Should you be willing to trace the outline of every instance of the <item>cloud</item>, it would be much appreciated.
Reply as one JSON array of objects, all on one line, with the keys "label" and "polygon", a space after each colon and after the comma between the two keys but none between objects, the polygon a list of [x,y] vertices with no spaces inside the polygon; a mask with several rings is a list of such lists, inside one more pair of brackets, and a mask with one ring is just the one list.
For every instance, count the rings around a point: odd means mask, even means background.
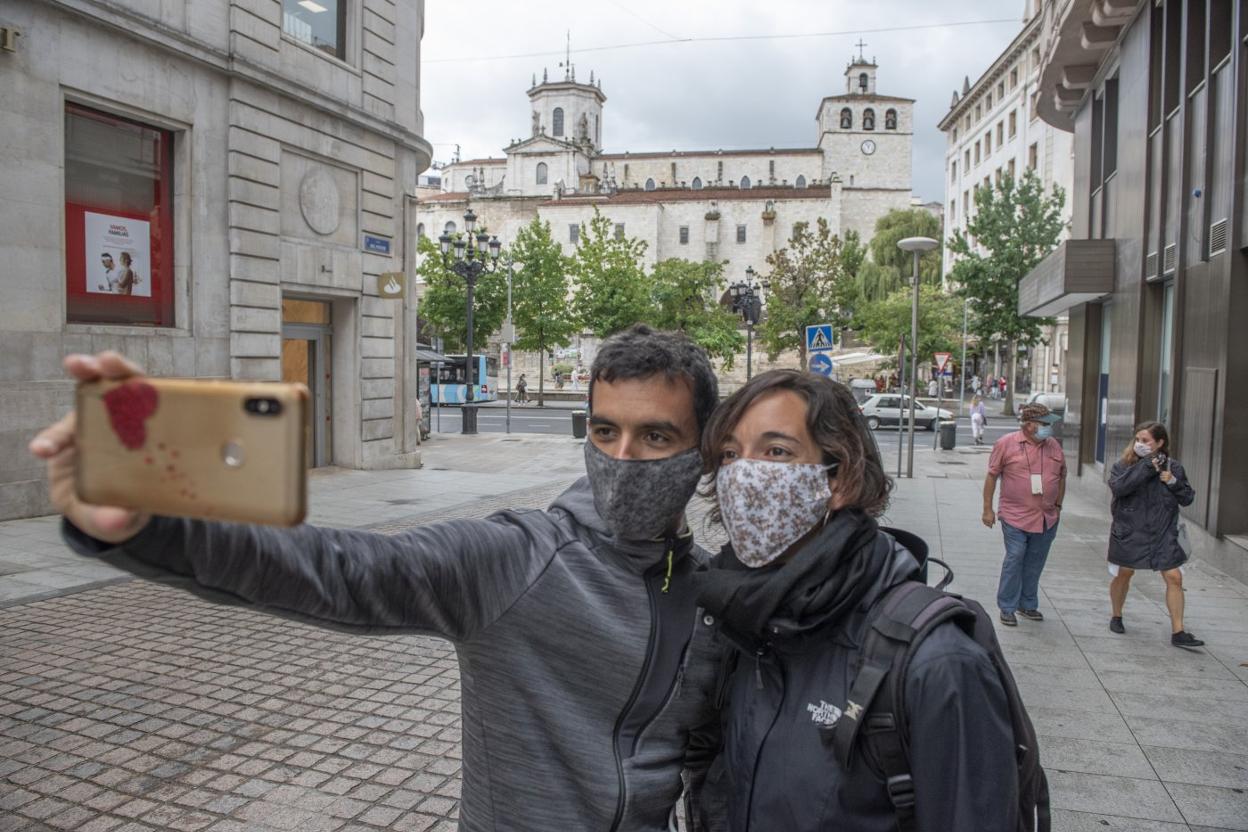
[{"label": "cloud", "polygon": [[944,138],[936,126],[965,75],[976,79],[1021,28],[1022,3],[1001,4],[1000,0],[960,0],[956,3],[897,0],[868,3],[839,0],[770,0],[765,4],[735,0],[676,3],[647,0],[526,0],[522,3],[485,0],[468,6],[449,0],[428,0],[422,54],[421,107],[436,160],[449,161],[458,143],[463,158],[499,156],[511,139],[526,136],[530,121],[526,91],[535,72],[540,81],[543,66],[557,76],[562,55],[481,61],[462,58],[564,51],[566,31],[571,31],[573,49],[664,40],[661,30],[683,38],[849,31],[1015,17],[1012,23],[783,39],[661,44],[572,55],[578,79],[602,78],[606,101],[602,141],[609,152],[815,146],[815,112],[822,97],[844,91],[843,71],[860,36],[879,64],[878,91],[916,99],[913,188],[925,201],[944,199]]}]

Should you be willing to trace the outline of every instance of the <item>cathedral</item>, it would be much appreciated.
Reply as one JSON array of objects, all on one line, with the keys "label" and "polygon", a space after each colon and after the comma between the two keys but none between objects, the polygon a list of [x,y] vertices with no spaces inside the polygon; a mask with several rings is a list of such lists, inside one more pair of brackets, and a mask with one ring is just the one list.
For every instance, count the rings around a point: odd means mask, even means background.
[{"label": "cathedral", "polygon": [[435,237],[458,228],[468,207],[505,244],[536,215],[551,223],[553,234],[569,255],[575,248],[581,228],[597,209],[610,218],[617,234],[645,240],[647,265],[667,258],[726,261],[725,281],[742,279],[748,266],[765,275],[767,255],[785,246],[795,223],[825,218],[837,235],[852,230],[869,240],[877,219],[891,210],[910,208],[914,99],[884,95],[877,91],[877,65],[860,54],[845,68],[843,92],[822,99],[816,114],[815,140],[812,147],[654,152],[608,152],[603,149],[605,96],[600,78],[581,82],[570,65],[561,78],[535,77],[527,93],[532,109],[526,137],[503,148],[503,157],[458,161],[443,167],[440,190],[423,189],[417,205],[417,234]]}]

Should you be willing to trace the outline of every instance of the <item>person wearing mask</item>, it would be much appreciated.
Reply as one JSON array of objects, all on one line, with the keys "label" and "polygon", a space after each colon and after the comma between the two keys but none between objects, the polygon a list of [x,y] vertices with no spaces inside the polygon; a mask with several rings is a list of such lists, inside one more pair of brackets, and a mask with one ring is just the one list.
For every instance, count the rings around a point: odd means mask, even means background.
[{"label": "person wearing mask", "polygon": [[1161,573],[1166,585],[1166,604],[1171,620],[1171,643],[1177,647],[1198,648],[1205,644],[1184,628],[1184,594],[1181,567],[1189,558],[1179,541],[1179,507],[1192,504],[1195,493],[1181,465],[1168,455],[1169,439],[1166,427],[1161,422],[1149,421],[1138,426],[1132,442],[1112,468],[1110,477],[1112,526],[1107,558],[1115,574],[1110,583],[1111,615],[1109,629],[1116,634],[1124,634],[1123,609],[1135,570],[1146,569]]},{"label": "person wearing mask", "polygon": [[[640,325],[605,340],[591,368],[589,439],[584,448],[587,473],[545,510],[503,511],[482,519],[446,520],[390,535],[360,530],[302,526],[282,528],[149,516],[121,508],[84,505],[74,497],[75,452],[72,414],[31,441],[31,452],[47,460],[51,498],[64,517],[63,534],[72,549],[145,574],[154,570],[224,592],[260,608],[290,611],[337,624],[410,630],[447,638],[455,647],[462,671],[463,783],[459,827],[464,832],[591,830],[647,832],[666,828],[682,790],[682,769],[695,796],[709,757],[699,759],[698,727],[713,723],[711,704],[720,651],[698,613],[691,574],[707,557],[693,542],[684,514],[702,473],[699,437],[718,401],[716,376],[704,351],[680,334],[657,332]],[[68,357],[66,367],[79,380],[131,378],[139,369],[116,353]]]},{"label": "person wearing mask", "polygon": [[973,438],[976,445],[983,445],[983,440],[984,428],[987,422],[985,406],[980,396],[977,393],[972,399],[969,411]]},{"label": "person wearing mask", "polygon": [[[1053,436],[1052,425],[1057,419],[1044,404],[1032,403],[1023,406],[1019,413],[1020,430],[1004,435],[994,443],[983,491],[983,524],[990,528],[1000,519],[1006,550],[1001,572],[997,599],[1001,622],[1007,626],[1017,626],[1017,615],[1033,621],[1043,621],[1043,615],[1038,608],[1039,583],[1058,525],[1066,484],[1066,465],[1062,446]],[[1002,486],[997,512],[993,512],[993,500],[998,479]]]},{"label": "person wearing mask", "polygon": [[[870,753],[856,752],[844,766],[833,753],[823,732],[844,720],[860,719],[850,698],[873,605],[895,587],[918,577],[922,541],[907,533],[882,529],[875,520],[886,508],[891,487],[876,446],[849,390],[827,378],[791,370],[774,370],[755,376],[722,404],[702,439],[714,519],[724,525],[729,541],[706,572],[698,572],[699,602],[731,650],[720,691],[722,751],[708,775],[703,806],[722,807],[723,827],[706,817],[706,828],[737,832],[896,831],[899,811]],[[1017,829],[1019,782],[1008,700],[988,652],[955,624],[946,620],[918,644],[904,681],[915,828],[925,831],[998,832]]]}]

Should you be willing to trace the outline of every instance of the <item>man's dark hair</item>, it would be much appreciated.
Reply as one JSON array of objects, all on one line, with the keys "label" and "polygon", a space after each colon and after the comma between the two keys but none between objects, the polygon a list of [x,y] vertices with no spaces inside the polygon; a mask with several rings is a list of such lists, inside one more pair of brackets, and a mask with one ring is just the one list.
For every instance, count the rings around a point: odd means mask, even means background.
[{"label": "man's dark hair", "polygon": [[824,464],[839,463],[835,474],[848,508],[857,508],[872,516],[879,516],[887,508],[892,482],[885,472],[877,446],[852,394],[846,386],[820,375],[796,370],[780,369],[765,372],[755,376],[730,396],[716,412],[711,423],[703,433],[702,447],[706,473],[710,475],[703,494],[716,504],[710,515],[715,522],[719,520],[716,485],[716,474],[723,463],[722,454],[724,446],[747,410],[760,398],[781,391],[790,391],[805,400],[807,407],[806,426],[813,440],[822,450]]},{"label": "man's dark hair", "polygon": [[591,366],[589,389],[589,404],[592,413],[593,384],[599,380],[610,383],[619,380],[644,379],[662,374],[666,379],[683,381],[690,386],[699,431],[704,429],[718,401],[718,385],[716,376],[705,351],[682,333],[657,331],[643,324],[635,325],[608,338],[600,347]]}]

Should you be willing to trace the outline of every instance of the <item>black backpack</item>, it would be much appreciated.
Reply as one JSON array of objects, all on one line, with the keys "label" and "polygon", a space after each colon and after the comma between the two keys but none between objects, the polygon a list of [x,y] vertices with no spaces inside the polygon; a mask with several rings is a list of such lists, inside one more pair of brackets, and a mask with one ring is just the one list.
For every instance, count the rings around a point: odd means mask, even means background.
[{"label": "black backpack", "polygon": [[951,620],[989,653],[1007,697],[1015,742],[1019,790],[1019,832],[1049,832],[1051,824],[1048,782],[1040,763],[1037,737],[987,614],[976,601],[943,591],[954,577],[946,564],[932,557],[925,560],[944,567],[948,573],[936,589],[916,580],[903,582],[886,593],[871,609],[856,676],[852,682],[844,715],[832,725],[823,729],[841,765],[847,767],[860,734],[878,764],[895,811],[898,832],[914,832],[917,828],[914,787],[908,757],[909,731],[905,721],[904,680],[917,647],[936,626]]}]

